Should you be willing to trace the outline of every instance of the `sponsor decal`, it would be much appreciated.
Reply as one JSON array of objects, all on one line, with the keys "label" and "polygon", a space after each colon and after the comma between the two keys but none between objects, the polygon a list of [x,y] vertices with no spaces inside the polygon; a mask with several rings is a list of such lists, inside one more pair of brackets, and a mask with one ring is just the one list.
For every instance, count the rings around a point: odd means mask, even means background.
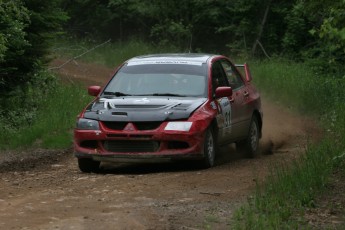
[{"label": "sponsor decal", "polygon": [[217,117],[217,121],[219,122],[219,126],[222,128],[224,128],[224,132],[229,133],[231,132],[231,104],[228,98],[227,97],[223,97],[218,100],[219,108],[220,106],[219,112],[220,112],[218,116]]},{"label": "sponsor decal", "polygon": [[177,64],[194,65],[201,66],[202,64],[201,62],[193,61],[175,60],[158,60],[156,61],[132,61],[127,64],[127,66],[143,65],[152,64]]}]

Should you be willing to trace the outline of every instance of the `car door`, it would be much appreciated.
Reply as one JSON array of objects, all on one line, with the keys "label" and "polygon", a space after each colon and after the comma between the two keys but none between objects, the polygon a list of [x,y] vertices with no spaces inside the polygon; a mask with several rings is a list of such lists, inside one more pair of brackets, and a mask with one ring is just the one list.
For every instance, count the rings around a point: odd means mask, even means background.
[{"label": "car door", "polygon": [[220,61],[215,61],[217,62],[212,63],[211,71],[212,85],[212,97],[214,98],[214,102],[217,106],[218,109],[218,113],[216,117],[218,126],[218,140],[219,144],[222,144],[228,142],[230,136],[232,131],[231,122],[232,113],[232,109],[231,105],[232,97],[228,97],[216,98],[215,95],[216,88],[223,86],[229,86],[229,83],[227,79],[222,65]]},{"label": "car door", "polygon": [[231,141],[235,141],[247,136],[249,121],[250,123],[250,116],[247,114],[251,113],[248,111],[249,107],[247,103],[248,101],[249,93],[244,80],[241,75],[233,64],[229,61],[223,58],[220,62],[222,66],[230,86],[233,90],[232,101],[231,105],[232,109],[231,108],[232,113],[231,122],[231,133],[227,138]]}]

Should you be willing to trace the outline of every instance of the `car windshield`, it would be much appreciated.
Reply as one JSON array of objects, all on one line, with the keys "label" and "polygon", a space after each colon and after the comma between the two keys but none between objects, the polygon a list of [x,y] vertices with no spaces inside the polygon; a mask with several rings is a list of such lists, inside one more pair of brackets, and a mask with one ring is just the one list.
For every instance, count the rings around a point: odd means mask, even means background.
[{"label": "car windshield", "polygon": [[124,65],[115,75],[105,89],[103,95],[124,96],[164,96],[195,97],[205,97],[206,93],[207,69],[206,64],[202,64],[144,64]]}]

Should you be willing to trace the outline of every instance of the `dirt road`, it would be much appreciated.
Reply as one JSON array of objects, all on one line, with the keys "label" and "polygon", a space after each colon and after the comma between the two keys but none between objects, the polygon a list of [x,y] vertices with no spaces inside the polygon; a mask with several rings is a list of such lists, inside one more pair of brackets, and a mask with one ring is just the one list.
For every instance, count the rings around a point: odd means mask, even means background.
[{"label": "dirt road", "polygon": [[[231,218],[235,210],[244,202],[254,189],[257,180],[263,180],[273,166],[278,162],[292,160],[303,152],[307,141],[313,136],[316,130],[310,120],[296,116],[287,109],[263,99],[264,115],[264,134],[261,144],[262,153],[256,159],[246,159],[236,153],[232,145],[223,148],[214,168],[201,170],[189,163],[153,164],[104,164],[103,174],[84,174],[79,171],[71,150],[28,150],[18,153],[5,152],[0,154],[0,229],[227,229],[231,228]],[[69,81],[73,82],[81,79],[89,84],[102,84],[113,71],[100,66],[71,63],[58,71]]]}]

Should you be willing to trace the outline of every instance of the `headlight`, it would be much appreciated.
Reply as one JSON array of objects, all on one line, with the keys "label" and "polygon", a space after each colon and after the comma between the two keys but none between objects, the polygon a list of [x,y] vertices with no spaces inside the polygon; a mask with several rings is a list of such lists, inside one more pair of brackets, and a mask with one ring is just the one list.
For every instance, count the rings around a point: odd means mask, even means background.
[{"label": "headlight", "polygon": [[95,120],[86,119],[82,118],[80,118],[77,122],[77,126],[76,124],[77,129],[86,130],[99,130],[99,122]]},{"label": "headlight", "polygon": [[166,125],[165,130],[178,131],[187,131],[185,132],[189,131],[192,125],[192,122],[170,122]]}]

